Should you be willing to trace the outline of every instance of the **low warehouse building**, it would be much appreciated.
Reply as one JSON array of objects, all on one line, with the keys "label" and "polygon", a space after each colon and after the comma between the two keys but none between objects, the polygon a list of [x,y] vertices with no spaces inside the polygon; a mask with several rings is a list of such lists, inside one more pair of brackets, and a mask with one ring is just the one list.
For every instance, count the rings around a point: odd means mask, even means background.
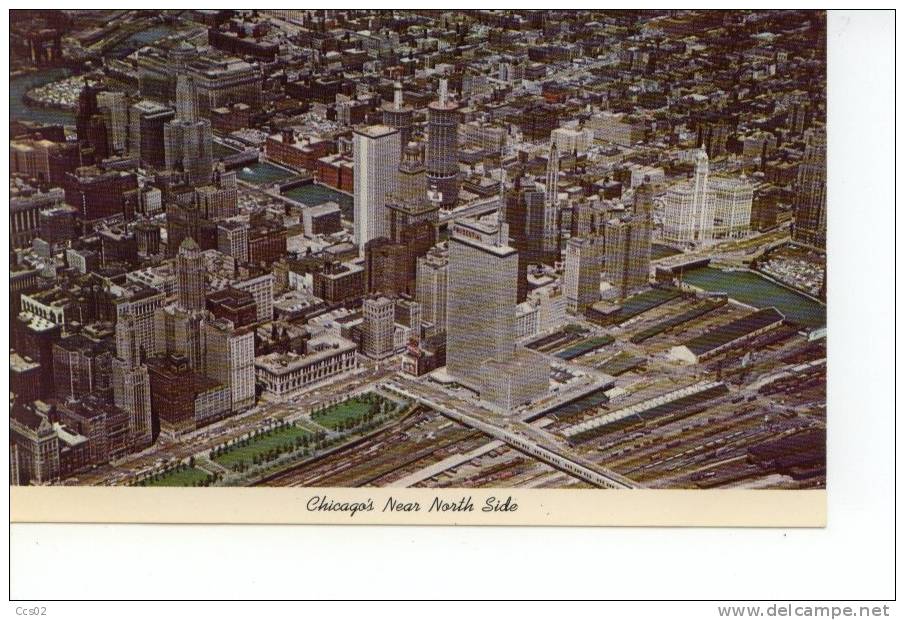
[{"label": "low warehouse building", "polygon": [[776,308],[771,307],[759,310],[701,335],[681,345],[673,347],[670,351],[670,358],[691,363],[698,363],[752,339],[782,324],[785,318]]}]

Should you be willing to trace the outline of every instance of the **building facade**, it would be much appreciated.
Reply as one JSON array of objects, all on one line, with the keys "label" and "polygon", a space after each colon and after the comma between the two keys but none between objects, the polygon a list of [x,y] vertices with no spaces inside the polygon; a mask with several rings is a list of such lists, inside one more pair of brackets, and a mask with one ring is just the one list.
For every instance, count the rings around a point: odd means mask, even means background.
[{"label": "building facade", "polygon": [[382,296],[366,299],[363,304],[362,349],[363,354],[373,359],[381,359],[391,356],[394,351],[394,328],[395,306],[393,300]]},{"label": "building facade", "polygon": [[826,246],[826,132],[819,127],[805,131],[805,153],[798,171],[798,178],[794,189],[793,208],[795,219],[792,236],[795,241],[824,250]]},{"label": "building facade", "polygon": [[308,341],[306,354],[288,353],[273,353],[255,358],[255,369],[257,380],[266,395],[277,398],[286,398],[310,386],[341,374],[349,372],[357,368],[357,347],[354,342],[338,336],[323,334]]},{"label": "building facade", "polygon": [[353,135],[354,183],[353,201],[354,211],[354,230],[355,242],[359,249],[359,255],[363,257],[366,244],[373,239],[389,236],[389,217],[385,210],[388,197],[396,191],[401,150],[399,132],[391,127],[379,125],[356,130]]}]

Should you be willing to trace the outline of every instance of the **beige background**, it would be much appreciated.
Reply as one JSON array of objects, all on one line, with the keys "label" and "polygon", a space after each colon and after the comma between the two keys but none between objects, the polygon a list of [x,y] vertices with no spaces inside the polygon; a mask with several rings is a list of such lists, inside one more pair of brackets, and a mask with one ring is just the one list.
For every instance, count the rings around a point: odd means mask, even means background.
[{"label": "beige background", "polygon": [[[129,487],[11,487],[10,521],[14,522],[63,523],[146,523],[323,524],[536,525],[689,526],[818,527],[826,526],[826,490],[542,490],[470,489],[284,488],[186,488],[156,489]],[[363,502],[371,499],[375,510],[359,513],[310,511],[305,506],[316,495],[340,502]],[[474,512],[428,512],[434,498],[457,503],[465,496],[471,496]],[[512,512],[482,512],[486,499],[492,497],[504,502],[509,496],[519,509]],[[419,502],[420,512],[382,512],[389,497],[401,502]]]}]

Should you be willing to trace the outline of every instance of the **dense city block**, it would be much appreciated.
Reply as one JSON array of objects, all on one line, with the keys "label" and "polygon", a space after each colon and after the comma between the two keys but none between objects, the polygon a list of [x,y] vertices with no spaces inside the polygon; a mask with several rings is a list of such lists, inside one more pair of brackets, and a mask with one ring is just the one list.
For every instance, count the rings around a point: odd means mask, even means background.
[{"label": "dense city block", "polygon": [[76,10],[10,11],[10,482],[14,485],[636,488],[824,488],[826,477],[826,15],[820,11],[654,11]]}]

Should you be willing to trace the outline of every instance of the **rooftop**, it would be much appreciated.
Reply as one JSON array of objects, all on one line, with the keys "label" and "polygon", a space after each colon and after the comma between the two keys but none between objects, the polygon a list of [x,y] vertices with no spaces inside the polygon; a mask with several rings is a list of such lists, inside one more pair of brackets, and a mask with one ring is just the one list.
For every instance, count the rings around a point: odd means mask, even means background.
[{"label": "rooftop", "polygon": [[696,355],[701,355],[725,345],[754,332],[781,321],[785,318],[776,308],[770,307],[752,313],[703,334],[685,343],[687,348]]}]

